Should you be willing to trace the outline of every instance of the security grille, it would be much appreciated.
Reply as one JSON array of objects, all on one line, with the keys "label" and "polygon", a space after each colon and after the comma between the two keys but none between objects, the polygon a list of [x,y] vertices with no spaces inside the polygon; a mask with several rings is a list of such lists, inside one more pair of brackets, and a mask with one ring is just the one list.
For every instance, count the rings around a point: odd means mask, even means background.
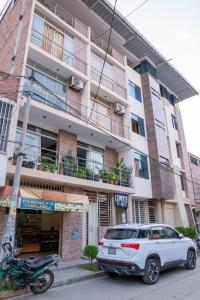
[{"label": "security grille", "polygon": [[6,102],[0,101],[0,151],[5,152],[6,152],[7,148],[7,141],[9,137],[10,124],[11,122],[13,106],[12,104]]},{"label": "security grille", "polygon": [[98,212],[99,226],[110,226],[111,224],[111,202],[110,198],[108,194],[99,193],[98,196]]},{"label": "security grille", "polygon": [[154,201],[148,201],[148,209],[149,219],[149,223],[156,223],[157,219],[156,210],[156,202]]},{"label": "security grille", "polygon": [[132,209],[133,223],[146,223],[146,212],[145,201],[143,200],[132,200]]}]

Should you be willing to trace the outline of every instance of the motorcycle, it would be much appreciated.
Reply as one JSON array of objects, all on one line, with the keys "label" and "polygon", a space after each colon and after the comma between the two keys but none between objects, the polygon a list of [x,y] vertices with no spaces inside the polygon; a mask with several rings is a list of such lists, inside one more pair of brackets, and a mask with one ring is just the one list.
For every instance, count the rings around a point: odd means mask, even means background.
[{"label": "motorcycle", "polygon": [[50,269],[54,266],[58,267],[57,266],[59,258],[59,255],[51,255],[32,261],[19,259],[14,255],[10,239],[10,242],[3,243],[2,245],[4,256],[0,264],[0,290],[10,289],[14,290],[29,287],[31,292],[35,294],[41,294],[45,292],[50,288],[54,281],[54,272]]}]

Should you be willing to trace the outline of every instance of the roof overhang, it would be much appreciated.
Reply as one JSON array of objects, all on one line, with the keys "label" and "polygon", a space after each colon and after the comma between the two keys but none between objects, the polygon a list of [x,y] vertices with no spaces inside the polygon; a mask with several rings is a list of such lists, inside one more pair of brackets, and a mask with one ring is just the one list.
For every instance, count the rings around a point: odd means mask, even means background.
[{"label": "roof overhang", "polygon": [[[113,29],[124,39],[124,43],[123,47],[129,51],[133,54],[140,60],[146,58],[150,60],[157,68],[158,79],[167,87],[178,97],[179,101],[184,100],[193,96],[198,95],[198,91],[172,66],[162,54],[144,38],[140,32],[117,11],[116,10],[115,16],[113,22]],[[81,0],[87,7],[95,13],[109,25],[111,24],[111,22],[113,11],[113,6],[106,0]]]}]

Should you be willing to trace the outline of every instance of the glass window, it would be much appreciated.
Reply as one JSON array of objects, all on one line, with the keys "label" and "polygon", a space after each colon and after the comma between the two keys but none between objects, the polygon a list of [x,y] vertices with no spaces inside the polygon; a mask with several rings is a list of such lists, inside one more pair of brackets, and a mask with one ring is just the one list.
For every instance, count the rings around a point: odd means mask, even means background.
[{"label": "glass window", "polygon": [[[44,72],[35,68],[35,67],[30,66],[26,66],[26,76],[30,76],[33,73],[36,80],[46,87],[47,89],[43,88],[43,87],[36,83],[33,83],[33,87],[32,90],[33,94],[32,98],[38,101],[47,103],[52,106],[58,109],[65,110],[66,108],[66,84],[58,79],[57,79],[55,74],[55,78],[51,77]],[[29,87],[25,83],[24,87],[24,91],[29,91]],[[52,95],[48,90],[52,91]]]},{"label": "glass window", "polygon": [[68,64],[73,65],[73,61],[74,47],[74,39],[70,36],[66,34],[64,36],[64,62],[66,62]]},{"label": "glass window", "polygon": [[141,200],[132,200],[132,209],[133,223],[142,224],[146,223],[146,212],[145,201]]},{"label": "glass window", "polygon": [[117,240],[129,239],[136,238],[137,236],[137,230],[135,229],[108,229],[105,236],[106,239]]},{"label": "glass window", "polygon": [[146,229],[140,229],[138,233],[138,238],[148,238],[150,234],[150,230]]},{"label": "glass window", "polygon": [[151,239],[163,239],[165,236],[164,232],[162,227],[153,227],[152,230]]},{"label": "glass window", "polygon": [[35,13],[33,19],[32,32],[31,41],[35,44],[40,47],[42,47],[43,41],[43,36],[42,38],[44,27],[44,19],[38,15],[36,14]]},{"label": "glass window", "polygon": [[169,227],[165,227],[163,230],[164,235],[163,238],[168,239],[178,239],[179,237],[179,236],[178,232],[177,232],[171,228]]},{"label": "glass window", "polygon": [[[93,53],[91,55],[91,64],[92,68],[93,68],[100,73],[102,72],[103,64],[104,60]],[[105,62],[103,73],[106,77],[112,80],[114,80],[114,77],[113,66],[107,62]]]},{"label": "glass window", "polygon": [[6,152],[7,148],[7,140],[9,137],[10,128],[12,113],[13,109],[13,105],[9,103],[1,101],[0,102],[0,151],[5,152]]},{"label": "glass window", "polygon": [[147,157],[143,155],[136,153],[135,152],[134,162],[135,172],[135,176],[138,177],[146,179],[149,179],[148,164]]},{"label": "glass window", "polygon": [[129,79],[128,83],[128,87],[129,95],[130,96],[141,102],[142,102],[141,90],[140,87],[135,84],[131,81]]},{"label": "glass window", "polygon": [[146,136],[145,135],[144,120],[136,115],[135,114],[131,114],[131,115],[132,131],[142,136]]},{"label": "glass window", "polygon": [[178,126],[176,117],[174,115],[170,116],[172,117],[172,125],[174,129],[178,130]]}]

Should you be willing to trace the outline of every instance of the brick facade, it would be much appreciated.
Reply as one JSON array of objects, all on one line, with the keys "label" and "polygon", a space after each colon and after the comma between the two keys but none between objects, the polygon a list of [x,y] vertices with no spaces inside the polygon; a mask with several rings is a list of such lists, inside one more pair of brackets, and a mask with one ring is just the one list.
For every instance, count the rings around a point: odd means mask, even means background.
[{"label": "brick facade", "polygon": [[111,148],[107,147],[105,149],[104,155],[105,153],[105,165],[107,166],[114,167],[118,159],[118,153],[116,152],[117,151]]},{"label": "brick facade", "polygon": [[59,131],[58,146],[58,150],[61,154],[62,155],[67,154],[70,150],[75,157],[77,154],[77,136],[73,134],[66,131],[60,129]]},{"label": "brick facade", "polygon": [[61,236],[61,248],[60,250],[61,254],[61,258],[66,261],[67,261],[80,258],[82,254],[82,213],[76,212],[63,212],[62,215]]},{"label": "brick facade", "polygon": [[[12,72],[14,74],[21,75],[22,71],[23,64],[25,56],[25,50],[27,42],[28,32],[30,24],[30,20],[32,5],[32,0],[25,1],[19,0],[15,2],[14,8],[9,7],[6,14],[5,14],[0,23],[0,56],[2,62],[0,66],[0,71],[8,73]],[[11,92],[13,93],[9,95],[9,99],[16,101],[20,82],[20,78],[12,77],[0,76],[0,94],[7,95]]]}]

